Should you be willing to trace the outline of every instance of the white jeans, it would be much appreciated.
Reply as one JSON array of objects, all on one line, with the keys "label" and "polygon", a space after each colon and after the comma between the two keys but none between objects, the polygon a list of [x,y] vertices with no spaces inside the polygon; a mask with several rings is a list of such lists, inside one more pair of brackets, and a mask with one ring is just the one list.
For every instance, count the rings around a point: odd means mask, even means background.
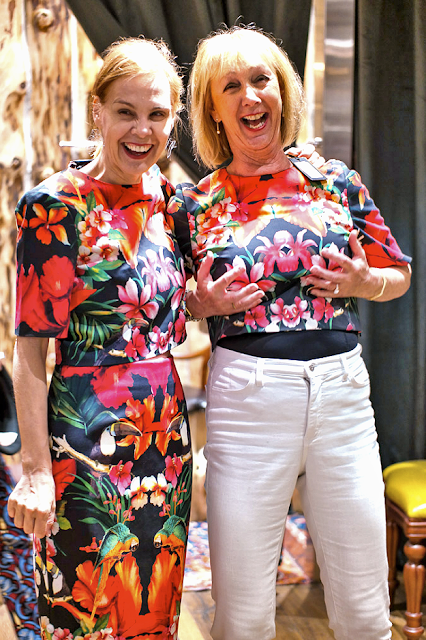
[{"label": "white jeans", "polygon": [[369,398],[369,378],[359,347],[348,353],[306,362],[256,358],[218,347],[214,350],[208,384],[207,443],[205,450],[207,461],[207,508],[213,584],[212,593],[217,608],[211,636],[216,640],[268,640],[275,637],[276,577],[288,507],[298,478],[307,525],[315,547],[330,624],[337,640],[389,640],[391,636],[388,599],[384,490],[373,411]]}]

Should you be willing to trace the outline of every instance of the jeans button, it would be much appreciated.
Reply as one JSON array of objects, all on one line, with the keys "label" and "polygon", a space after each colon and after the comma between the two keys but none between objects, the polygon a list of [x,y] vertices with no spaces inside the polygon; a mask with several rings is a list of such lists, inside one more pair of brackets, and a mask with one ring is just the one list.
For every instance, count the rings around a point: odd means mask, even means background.
[{"label": "jeans button", "polygon": [[312,371],[314,371],[315,367],[315,365],[313,362],[311,365],[310,363],[309,369]]}]

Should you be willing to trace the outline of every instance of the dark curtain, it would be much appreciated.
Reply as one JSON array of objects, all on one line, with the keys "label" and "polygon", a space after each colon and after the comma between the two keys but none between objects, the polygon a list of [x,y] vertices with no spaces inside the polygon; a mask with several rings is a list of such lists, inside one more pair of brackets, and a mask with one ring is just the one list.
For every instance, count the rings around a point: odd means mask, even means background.
[{"label": "dark curtain", "polygon": [[[137,36],[141,34],[150,39],[162,38],[169,45],[176,56],[179,65],[188,70],[192,61],[198,40],[220,27],[224,23],[228,26],[240,23],[248,24],[252,22],[282,41],[283,46],[299,72],[303,77],[310,14],[311,0],[269,0],[265,2],[255,2],[251,0],[66,0],[69,6],[80,23],[96,49],[100,54],[113,42],[122,36]],[[193,160],[192,145],[189,136],[183,133],[176,153],[191,177],[197,180],[205,173]]]},{"label": "dark curtain", "polygon": [[426,120],[425,116],[426,78],[425,70],[426,26],[426,0],[357,0],[356,31],[354,162],[404,252],[413,257],[413,277],[410,291],[400,299],[385,304],[369,303],[362,304],[364,353],[371,376],[373,405],[375,409],[383,466],[402,460],[426,457],[426,375],[426,253],[425,249],[426,231]]}]

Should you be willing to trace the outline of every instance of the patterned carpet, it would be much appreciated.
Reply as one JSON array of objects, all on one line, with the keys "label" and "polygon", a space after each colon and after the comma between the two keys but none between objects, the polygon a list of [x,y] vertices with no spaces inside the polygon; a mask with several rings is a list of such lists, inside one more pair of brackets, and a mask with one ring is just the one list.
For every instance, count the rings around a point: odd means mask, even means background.
[{"label": "patterned carpet", "polygon": [[[294,512],[288,516],[286,524],[285,537],[282,554],[277,575],[277,584],[311,583],[315,578],[315,556],[311,540],[306,528],[305,516]],[[207,526],[207,522],[195,522],[191,521],[189,529],[189,535],[184,582],[184,591],[199,591],[211,588],[211,578]]]}]

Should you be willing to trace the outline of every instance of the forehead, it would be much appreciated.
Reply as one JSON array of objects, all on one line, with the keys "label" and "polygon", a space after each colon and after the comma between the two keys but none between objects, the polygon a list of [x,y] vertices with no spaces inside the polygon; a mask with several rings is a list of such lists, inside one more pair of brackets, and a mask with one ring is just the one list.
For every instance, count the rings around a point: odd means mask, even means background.
[{"label": "forehead", "polygon": [[212,62],[212,80],[217,80],[230,74],[242,72],[252,69],[265,68],[275,72],[272,58],[264,51],[253,51],[253,48],[246,46],[239,48],[235,48],[218,55],[216,60]]},{"label": "forehead", "polygon": [[107,93],[107,100],[119,101],[121,99],[128,101],[129,100],[142,103],[147,101],[163,103],[169,107],[171,103],[171,89],[169,80],[164,72],[158,70],[155,72],[141,73],[134,76],[127,76],[118,78],[112,82]]}]

